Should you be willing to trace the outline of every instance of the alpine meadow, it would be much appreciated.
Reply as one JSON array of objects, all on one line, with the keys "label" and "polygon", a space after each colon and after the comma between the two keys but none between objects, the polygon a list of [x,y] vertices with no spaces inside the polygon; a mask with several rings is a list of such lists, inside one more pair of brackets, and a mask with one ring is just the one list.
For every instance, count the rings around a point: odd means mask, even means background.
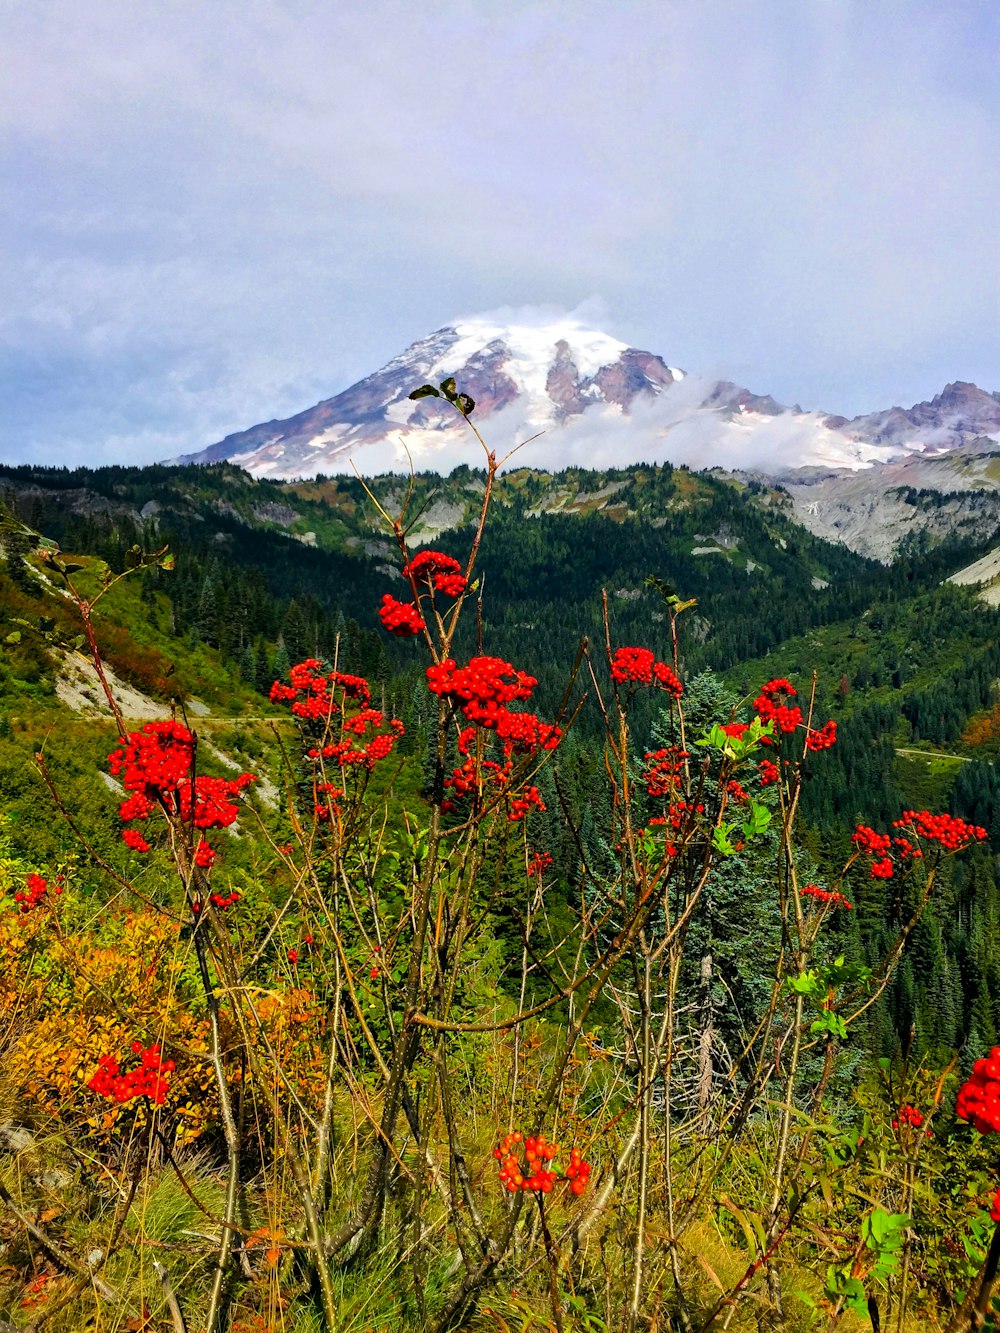
[{"label": "alpine meadow", "polygon": [[887,564],[808,532],[780,483],[655,463],[597,473],[501,467],[474,424],[476,400],[449,377],[410,392],[451,412],[480,448],[480,464],[437,474],[260,481],[231,463],[85,470],[3,467],[0,862],[3,1035],[0,1296],[10,1327],[59,1330],[654,1330],[985,1327],[1000,1257],[1000,1185],[991,1135],[1000,1128],[1000,990],[996,966],[1000,612],[957,574],[989,551],[978,532],[913,535]]}]

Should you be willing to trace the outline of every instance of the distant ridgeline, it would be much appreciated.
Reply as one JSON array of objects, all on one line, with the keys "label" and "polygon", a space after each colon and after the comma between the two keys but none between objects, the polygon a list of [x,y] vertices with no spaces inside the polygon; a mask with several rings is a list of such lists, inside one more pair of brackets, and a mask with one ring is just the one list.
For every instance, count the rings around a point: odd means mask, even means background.
[{"label": "distant ridgeline", "polygon": [[[841,856],[854,823],[892,820],[908,805],[937,805],[987,827],[1000,848],[1000,783],[991,764],[1000,747],[1000,614],[944,579],[986,550],[985,545],[911,543],[887,566],[815,537],[794,521],[781,488],[648,464],[607,472],[518,470],[502,474],[479,568],[484,651],[518,663],[539,677],[538,704],[547,715],[557,706],[583,636],[599,665],[603,654],[602,589],[607,593],[612,640],[671,651],[664,601],[649,576],[697,603],[681,621],[681,670],[688,682],[711,669],[737,709],[769,676],[790,676],[808,699],[812,671],[818,671],[817,714],[838,720],[839,744],[819,757],[802,800],[820,866]],[[129,548],[172,548],[174,571],[150,567],[136,574],[131,602],[109,605],[103,627],[123,674],[163,699],[199,670],[216,672],[216,692],[258,699],[296,660],[314,655],[367,677],[408,727],[404,753],[416,754],[427,724],[427,697],[415,647],[381,631],[376,612],[384,592],[402,593],[394,543],[361,481],[349,478],[262,482],[230,464],[87,470],[0,467],[4,561],[0,566],[0,638],[11,635],[0,670],[0,709],[58,708],[50,682],[56,666],[43,641],[15,627],[35,616],[65,622],[69,611],[41,580],[32,550],[38,535],[65,551],[123,569]],[[916,1023],[923,1045],[956,1044],[974,1030],[977,1050],[1000,1037],[1000,985],[994,946],[1000,911],[993,852],[984,848],[943,872],[934,906],[872,1026],[883,1048]],[[392,518],[402,516],[411,543],[464,557],[485,476],[464,466],[446,477],[377,477],[366,485]],[[566,801],[578,818],[584,850],[602,821],[589,804],[598,730],[586,704],[546,777],[548,801]],[[553,850],[563,885],[572,885],[581,844],[563,837]],[[897,909],[890,884],[859,886],[876,903],[889,932]],[[640,700],[637,726],[654,742],[657,700]],[[843,926],[845,948],[863,956],[879,944],[854,938],[850,919]],[[8,758],[0,782],[14,783]]]}]

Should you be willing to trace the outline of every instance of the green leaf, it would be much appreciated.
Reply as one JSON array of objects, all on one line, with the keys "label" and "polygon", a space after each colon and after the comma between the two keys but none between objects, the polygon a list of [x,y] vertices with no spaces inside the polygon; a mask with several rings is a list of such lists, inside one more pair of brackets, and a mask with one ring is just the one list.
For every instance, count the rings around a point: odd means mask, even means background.
[{"label": "green leaf", "polygon": [[475,406],[475,402],[468,394],[460,393],[456,396],[455,403],[464,416],[469,416],[474,410]]},{"label": "green leaf", "polygon": [[457,398],[457,389],[456,382],[454,377],[448,377],[440,382],[440,391],[450,402],[455,402]]},{"label": "green leaf", "polygon": [[744,1212],[727,1197],[722,1197],[719,1201],[722,1207],[726,1209],[738,1224],[743,1232],[750,1252],[764,1253],[766,1249],[766,1241],[763,1226],[760,1218],[753,1214]]},{"label": "green leaf", "polygon": [[765,832],[769,826],[772,816],[770,810],[753,800],[750,807],[749,819],[741,826],[745,839],[749,840]]},{"label": "green leaf", "polygon": [[173,571],[175,567],[175,558],[172,552],[159,559],[160,568],[166,571]]},{"label": "green leaf", "polygon": [[15,645],[20,643],[22,639],[21,631],[13,631],[6,636],[4,640],[5,644]]},{"label": "green leaf", "polygon": [[798,994],[809,995],[818,989],[818,977],[813,969],[794,976],[790,976],[786,979],[789,989]]},{"label": "green leaf", "polygon": [[712,847],[723,856],[730,856],[736,854],[736,848],[732,843],[729,836],[734,826],[731,824],[727,825],[723,824],[715,827],[712,834]]},{"label": "green leaf", "polygon": [[440,397],[439,391],[430,384],[424,384],[417,389],[409,393],[408,398],[411,400],[417,400],[429,397]]},{"label": "green leaf", "polygon": [[848,1034],[846,1024],[839,1014],[825,1010],[818,1018],[811,1023],[810,1030],[813,1034],[827,1033],[842,1040],[846,1039]]}]

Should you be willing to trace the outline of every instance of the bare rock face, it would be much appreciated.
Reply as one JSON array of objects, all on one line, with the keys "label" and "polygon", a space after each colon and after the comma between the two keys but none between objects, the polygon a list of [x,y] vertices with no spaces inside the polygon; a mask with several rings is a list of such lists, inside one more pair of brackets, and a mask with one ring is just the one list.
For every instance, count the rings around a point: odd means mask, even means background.
[{"label": "bare rock face", "polygon": [[918,438],[930,446],[953,447],[974,437],[1000,432],[1000,394],[987,392],[968,382],[958,381],[948,385],[931,400],[919,403],[908,409],[896,406],[885,411],[855,418],[848,425],[863,437],[879,444],[898,444]]}]

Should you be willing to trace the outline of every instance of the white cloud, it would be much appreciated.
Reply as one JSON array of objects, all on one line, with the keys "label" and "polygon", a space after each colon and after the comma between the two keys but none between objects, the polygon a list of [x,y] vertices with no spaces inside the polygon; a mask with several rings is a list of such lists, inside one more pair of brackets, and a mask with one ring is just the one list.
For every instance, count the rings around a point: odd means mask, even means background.
[{"label": "white cloud", "polygon": [[[695,6],[676,0],[526,0],[504,7],[472,1],[223,0],[138,7],[123,0],[51,0],[0,12],[0,131],[9,190],[0,215],[5,320],[0,339],[18,370],[3,457],[28,449],[108,449],[99,422],[141,451],[161,429],[192,447],[335,391],[460,311],[537,302],[573,307],[586,292],[607,300],[608,332],[693,369],[738,380],[780,399],[849,413],[928,396],[953,377],[1000,387],[998,95],[992,68],[1000,20],[974,1],[868,4],[861,0],[706,0]],[[61,390],[60,362],[74,368],[72,397]]]}]

